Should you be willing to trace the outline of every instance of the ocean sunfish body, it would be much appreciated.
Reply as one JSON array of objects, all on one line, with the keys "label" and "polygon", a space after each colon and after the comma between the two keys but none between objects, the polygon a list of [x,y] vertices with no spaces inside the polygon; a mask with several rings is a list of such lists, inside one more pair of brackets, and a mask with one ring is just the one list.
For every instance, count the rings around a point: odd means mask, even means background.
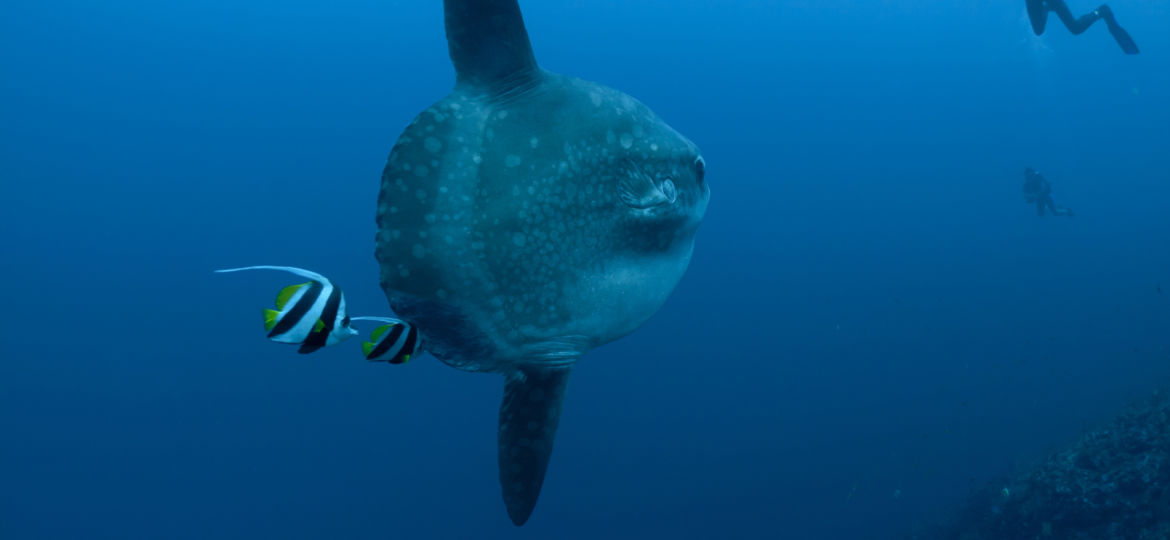
[{"label": "ocean sunfish body", "polygon": [[659,309],[684,274],[692,254],[694,235],[709,201],[704,162],[697,147],[630,96],[596,83],[547,72],[537,66],[516,0],[445,0],[444,5],[449,52],[457,74],[454,91],[417,116],[394,145],[383,175],[377,213],[377,256],[381,270],[381,284],[396,315],[420,333],[428,353],[461,370],[498,373],[507,377],[498,430],[500,481],[508,513],[515,525],[523,525],[535,506],[549,460],[568,376],[575,362],[590,349],[631,333]]}]

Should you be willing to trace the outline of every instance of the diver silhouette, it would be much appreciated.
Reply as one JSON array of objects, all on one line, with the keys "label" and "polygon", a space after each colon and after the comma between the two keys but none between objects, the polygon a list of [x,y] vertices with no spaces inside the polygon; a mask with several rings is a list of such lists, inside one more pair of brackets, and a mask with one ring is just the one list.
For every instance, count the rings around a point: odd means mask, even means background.
[{"label": "diver silhouette", "polygon": [[1026,0],[1027,10],[1030,21],[1035,34],[1040,36],[1044,32],[1049,12],[1055,12],[1060,20],[1072,34],[1077,35],[1082,33],[1098,20],[1104,20],[1109,31],[1125,53],[1133,55],[1139,53],[1138,47],[1131,37],[1117,22],[1111,10],[1108,5],[1103,4],[1095,10],[1075,19],[1064,0]]},{"label": "diver silhouette", "polygon": [[1071,209],[1064,207],[1056,207],[1051,195],[1051,184],[1039,173],[1030,167],[1025,169],[1025,180],[1023,188],[1026,203],[1035,203],[1038,216],[1044,216],[1046,207],[1053,216],[1075,216]]}]

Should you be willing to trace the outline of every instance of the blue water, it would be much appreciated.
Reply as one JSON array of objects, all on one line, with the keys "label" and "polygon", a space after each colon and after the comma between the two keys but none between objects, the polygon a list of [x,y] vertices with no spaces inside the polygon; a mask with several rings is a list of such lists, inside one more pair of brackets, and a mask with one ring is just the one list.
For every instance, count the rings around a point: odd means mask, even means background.
[{"label": "blue water", "polygon": [[[1113,11],[1143,49],[1138,57],[1123,56],[1101,24],[1072,37],[1053,18],[1043,38],[1030,34],[1022,2],[854,1],[522,1],[528,28],[541,66],[612,85],[642,100],[704,150],[712,196],[689,272],[663,310],[635,334],[586,355],[573,374],[548,479],[532,521],[518,530],[508,521],[497,490],[495,434],[501,378],[455,371],[426,356],[405,366],[368,365],[349,343],[307,356],[264,340],[259,312],[290,279],[270,273],[212,275],[212,268],[283,263],[322,271],[344,286],[353,314],[386,314],[373,253],[375,199],[387,153],[403,126],[453,85],[438,1],[200,2],[13,0],[0,9],[0,284],[0,538],[800,538],[897,538],[946,517],[974,486],[1021,470],[1170,378],[1170,4],[1163,0],[1116,0]],[[1038,218],[1019,193],[1026,165],[1041,170],[1076,218]]]}]

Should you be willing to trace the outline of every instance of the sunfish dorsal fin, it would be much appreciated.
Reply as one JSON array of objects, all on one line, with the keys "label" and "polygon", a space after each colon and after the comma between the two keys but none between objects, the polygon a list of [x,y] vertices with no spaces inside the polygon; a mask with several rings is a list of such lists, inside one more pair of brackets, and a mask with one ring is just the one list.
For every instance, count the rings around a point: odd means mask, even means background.
[{"label": "sunfish dorsal fin", "polygon": [[500,482],[508,514],[515,525],[523,525],[532,513],[540,492],[551,455],[565,390],[570,372],[569,367],[532,367],[520,369],[508,376],[499,415],[498,442],[498,457]]},{"label": "sunfish dorsal fin", "polygon": [[457,84],[484,88],[496,93],[501,93],[523,84],[538,72],[537,65],[517,0],[444,0],[445,23],[450,56],[456,70]]}]

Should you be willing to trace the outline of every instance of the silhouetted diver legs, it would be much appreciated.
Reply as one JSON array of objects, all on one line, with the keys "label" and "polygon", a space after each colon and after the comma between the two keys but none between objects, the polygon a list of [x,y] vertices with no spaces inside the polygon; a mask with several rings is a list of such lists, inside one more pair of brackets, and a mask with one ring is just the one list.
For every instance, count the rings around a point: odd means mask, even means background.
[{"label": "silhouetted diver legs", "polygon": [[1050,195],[1037,198],[1036,203],[1038,216],[1044,216],[1046,207],[1052,216],[1073,216],[1074,214],[1071,209],[1064,207],[1056,207],[1054,201]]},{"label": "silhouetted diver legs", "polygon": [[1109,6],[1104,4],[1097,10],[1105,22],[1109,31],[1116,41],[1126,54],[1138,54],[1139,50],[1135,42],[1130,36],[1117,22]]},{"label": "silhouetted diver legs", "polygon": [[1055,12],[1062,22],[1072,34],[1077,35],[1082,33],[1101,17],[1099,9],[1075,19],[1071,11],[1063,0],[1026,0],[1029,17],[1035,34],[1040,36],[1045,29],[1049,11]]},{"label": "silhouetted diver legs", "polygon": [[1075,35],[1081,34],[1099,19],[1104,19],[1111,34],[1126,54],[1138,54],[1139,50],[1136,44],[1126,31],[1118,24],[1111,10],[1108,5],[1102,4],[1099,8],[1078,18],[1074,17],[1064,0],[1026,0],[1027,10],[1033,31],[1037,35],[1041,35],[1045,30],[1049,11],[1054,12],[1070,32]]}]

